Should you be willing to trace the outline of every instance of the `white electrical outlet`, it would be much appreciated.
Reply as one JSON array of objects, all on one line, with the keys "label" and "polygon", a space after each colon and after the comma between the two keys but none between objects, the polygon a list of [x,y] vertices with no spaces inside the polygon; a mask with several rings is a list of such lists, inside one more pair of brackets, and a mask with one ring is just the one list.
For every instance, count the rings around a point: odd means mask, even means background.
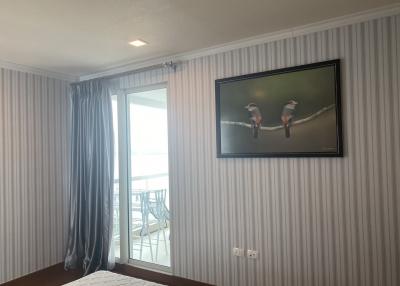
[{"label": "white electrical outlet", "polygon": [[251,259],[257,259],[258,257],[258,251],[256,250],[249,250],[251,249],[247,250],[247,257]]},{"label": "white electrical outlet", "polygon": [[244,249],[240,248],[238,248],[234,247],[232,252],[233,256],[243,257],[244,255]]}]

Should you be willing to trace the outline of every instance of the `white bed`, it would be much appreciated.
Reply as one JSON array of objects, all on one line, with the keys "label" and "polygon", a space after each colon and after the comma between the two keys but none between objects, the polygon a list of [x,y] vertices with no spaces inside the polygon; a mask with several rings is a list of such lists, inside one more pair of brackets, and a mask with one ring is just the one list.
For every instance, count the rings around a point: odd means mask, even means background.
[{"label": "white bed", "polygon": [[72,282],[64,285],[73,286],[94,285],[117,286],[162,286],[159,284],[134,278],[114,273],[107,271],[99,271]]}]

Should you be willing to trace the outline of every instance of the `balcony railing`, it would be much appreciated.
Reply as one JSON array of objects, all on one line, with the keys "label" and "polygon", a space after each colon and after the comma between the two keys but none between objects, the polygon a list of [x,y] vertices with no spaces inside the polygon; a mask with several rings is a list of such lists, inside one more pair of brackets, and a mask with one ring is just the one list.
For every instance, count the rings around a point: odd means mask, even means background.
[{"label": "balcony railing", "polygon": [[[130,191],[131,202],[133,201],[135,194],[131,191],[138,190],[142,190],[146,191],[156,189],[166,189],[168,193],[168,173],[159,173],[157,174],[131,177],[129,189]],[[113,201],[114,210],[113,215],[114,213],[113,221],[114,219],[114,239],[119,242],[120,231],[120,227],[119,223],[120,219],[119,204],[120,206],[119,197],[119,179],[114,179],[114,203]],[[166,203],[167,207],[169,205],[168,198],[168,194]]]}]

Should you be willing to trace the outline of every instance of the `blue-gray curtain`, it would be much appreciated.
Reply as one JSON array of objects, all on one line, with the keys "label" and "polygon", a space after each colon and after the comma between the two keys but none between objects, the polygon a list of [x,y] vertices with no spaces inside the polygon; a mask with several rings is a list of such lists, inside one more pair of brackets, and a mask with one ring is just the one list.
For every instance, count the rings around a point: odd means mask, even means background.
[{"label": "blue-gray curtain", "polygon": [[70,192],[70,215],[69,236],[65,261],[65,269],[73,269],[79,267],[83,267],[85,275],[101,269],[108,269],[112,267],[109,263],[109,255],[112,238],[113,192],[113,178],[114,172],[113,167],[113,135],[111,95],[108,88],[99,80],[93,80],[72,85],[72,136]]}]

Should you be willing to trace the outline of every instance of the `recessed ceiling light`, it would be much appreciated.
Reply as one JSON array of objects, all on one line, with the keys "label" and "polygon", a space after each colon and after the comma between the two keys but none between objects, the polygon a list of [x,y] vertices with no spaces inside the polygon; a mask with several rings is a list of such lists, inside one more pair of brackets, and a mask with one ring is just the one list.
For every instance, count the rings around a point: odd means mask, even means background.
[{"label": "recessed ceiling light", "polygon": [[139,47],[147,45],[148,43],[139,39],[138,39],[136,40],[135,40],[129,43],[131,45],[137,47]]}]

